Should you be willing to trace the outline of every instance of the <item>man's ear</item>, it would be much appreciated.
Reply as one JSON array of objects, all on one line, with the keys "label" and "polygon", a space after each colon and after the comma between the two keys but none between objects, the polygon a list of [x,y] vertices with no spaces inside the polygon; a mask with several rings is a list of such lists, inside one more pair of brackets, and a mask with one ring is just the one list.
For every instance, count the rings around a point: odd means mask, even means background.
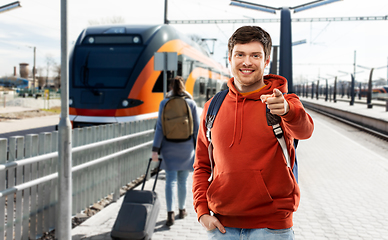
[{"label": "man's ear", "polygon": [[270,61],[270,57],[269,55],[265,62],[265,67],[267,67],[269,65]]}]

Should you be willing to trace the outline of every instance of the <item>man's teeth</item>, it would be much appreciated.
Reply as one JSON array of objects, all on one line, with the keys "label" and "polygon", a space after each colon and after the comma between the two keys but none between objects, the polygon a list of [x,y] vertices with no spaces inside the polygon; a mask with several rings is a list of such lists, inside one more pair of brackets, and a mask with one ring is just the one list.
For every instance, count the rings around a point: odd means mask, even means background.
[{"label": "man's teeth", "polygon": [[248,73],[252,72],[252,70],[240,70],[244,73]]}]

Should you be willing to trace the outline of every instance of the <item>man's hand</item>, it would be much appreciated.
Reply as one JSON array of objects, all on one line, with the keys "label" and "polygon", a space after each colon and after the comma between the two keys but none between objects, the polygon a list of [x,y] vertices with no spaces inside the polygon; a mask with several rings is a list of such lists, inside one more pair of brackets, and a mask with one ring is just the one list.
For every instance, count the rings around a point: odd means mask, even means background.
[{"label": "man's hand", "polygon": [[226,232],[224,227],[223,226],[216,217],[212,216],[208,214],[205,214],[200,217],[199,221],[204,228],[209,231],[214,230],[212,229],[218,228],[218,229],[221,233],[225,233]]},{"label": "man's hand", "polygon": [[272,114],[280,115],[284,115],[288,113],[289,109],[289,105],[287,101],[285,100],[283,95],[281,91],[275,88],[273,91],[273,94],[269,95],[261,95],[261,101],[266,104]]}]

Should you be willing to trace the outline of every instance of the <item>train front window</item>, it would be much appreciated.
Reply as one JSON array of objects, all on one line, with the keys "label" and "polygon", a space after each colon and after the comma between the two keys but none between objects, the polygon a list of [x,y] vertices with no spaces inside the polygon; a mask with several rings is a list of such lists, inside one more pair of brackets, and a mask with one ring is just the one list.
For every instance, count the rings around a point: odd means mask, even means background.
[{"label": "train front window", "polygon": [[116,88],[125,87],[139,56],[143,50],[143,46],[118,46],[113,45],[107,46],[96,45],[94,46],[81,46],[77,47],[74,57],[74,83],[75,87],[85,87],[108,88]]}]

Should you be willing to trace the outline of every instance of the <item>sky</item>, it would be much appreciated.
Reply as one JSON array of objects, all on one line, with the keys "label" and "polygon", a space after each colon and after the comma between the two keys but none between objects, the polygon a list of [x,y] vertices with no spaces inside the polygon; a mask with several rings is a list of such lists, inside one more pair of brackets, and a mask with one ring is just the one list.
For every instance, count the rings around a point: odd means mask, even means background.
[{"label": "sky", "polygon": [[[293,46],[293,72],[294,84],[299,83],[327,79],[332,82],[335,76],[342,80],[350,80],[350,73],[354,73],[354,63],[367,68],[356,67],[356,80],[366,83],[369,78],[370,68],[376,68],[373,74],[373,79],[387,79],[388,51],[388,20],[373,21],[292,22],[292,41],[306,40],[305,44]],[[16,65],[19,74],[19,63],[29,63],[31,69],[33,65],[33,47],[36,46],[36,67],[46,68],[48,58],[54,59],[55,63],[60,64],[60,8],[61,0],[20,0],[22,7],[6,12],[0,12],[0,77],[12,75]],[[90,21],[102,22],[114,18],[122,18],[126,24],[164,24],[164,0],[68,0],[68,23],[69,49],[83,29],[90,26]],[[253,19],[280,19],[280,10],[274,14],[232,6],[229,0],[168,0],[168,20]],[[197,35],[203,38],[217,38],[213,56],[215,60],[225,65],[228,39],[237,28],[244,25],[258,25],[270,33],[274,45],[279,45],[280,27],[280,22],[266,23],[257,23],[231,24],[171,24],[179,31],[188,35]],[[357,17],[388,16],[388,0],[343,0],[296,13],[291,12],[291,19],[298,19],[336,17]],[[248,2],[276,7],[292,7],[313,1],[314,0],[245,0]],[[13,2],[13,0],[0,0],[0,6]],[[209,47],[213,46],[213,42],[209,42]],[[45,69],[42,74],[47,74]]]}]

